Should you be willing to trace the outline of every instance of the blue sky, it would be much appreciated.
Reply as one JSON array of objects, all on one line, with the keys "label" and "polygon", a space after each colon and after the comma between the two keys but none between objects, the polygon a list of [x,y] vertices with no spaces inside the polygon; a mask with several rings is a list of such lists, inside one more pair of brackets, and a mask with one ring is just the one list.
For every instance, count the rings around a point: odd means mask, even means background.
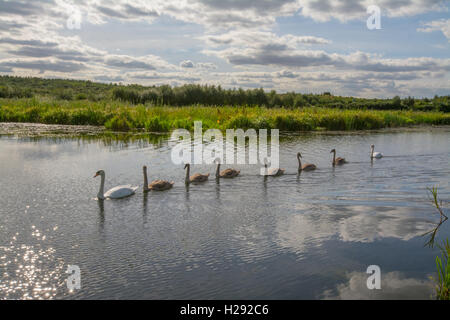
[{"label": "blue sky", "polygon": [[[306,92],[318,93],[328,91],[338,95],[369,97],[413,96],[418,97],[450,94],[450,2],[438,0],[378,0],[148,0],[84,0],[74,1],[58,0],[12,1],[0,0],[0,74],[54,78],[86,79],[105,82],[137,83],[145,85],[169,84],[175,86],[191,83],[220,85],[227,88],[239,87],[248,88],[262,87],[267,90]],[[381,11],[381,30],[368,30],[366,21],[370,15],[366,10],[369,5],[377,5]]]}]

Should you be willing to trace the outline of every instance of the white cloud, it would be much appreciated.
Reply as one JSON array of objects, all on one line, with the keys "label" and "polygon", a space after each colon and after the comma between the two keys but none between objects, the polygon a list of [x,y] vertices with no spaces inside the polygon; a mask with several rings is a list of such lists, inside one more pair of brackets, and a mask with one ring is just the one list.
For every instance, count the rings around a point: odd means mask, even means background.
[{"label": "white cloud", "polygon": [[332,53],[328,53],[322,50],[312,50],[298,49],[292,44],[296,41],[296,37],[284,36],[271,41],[266,38],[257,38],[250,44],[244,48],[230,46],[221,50],[206,50],[205,53],[223,58],[233,65],[251,65],[302,68],[315,67],[332,67],[341,69],[370,71],[377,72],[398,72],[421,71],[437,71],[441,70],[450,71],[450,59],[443,59],[423,57],[419,58],[394,59],[382,58],[363,52],[356,52],[347,55]]},{"label": "white cloud", "polygon": [[311,36],[300,36],[289,34],[278,36],[272,32],[259,30],[234,30],[229,32],[213,35],[209,35],[203,38],[209,45],[214,47],[227,46],[231,46],[243,48],[248,47],[268,47],[284,49],[292,48],[293,49],[303,45],[322,45],[331,44],[330,40],[319,37]]},{"label": "white cloud", "polygon": [[135,57],[127,55],[107,55],[104,60],[106,66],[122,69],[141,69],[145,70],[168,69],[173,69],[174,67],[159,57],[152,55],[143,56],[139,57]]},{"label": "white cloud", "polygon": [[[331,86],[341,94],[364,96],[409,95],[433,95],[439,92],[448,92],[450,60],[429,57],[401,58],[393,59],[360,51],[338,53],[331,51],[336,42],[316,35],[313,30],[299,34],[276,34],[277,18],[299,14],[311,18],[315,21],[365,19],[367,15],[365,8],[373,1],[359,0],[280,0],[154,0],[150,1],[104,0],[38,0],[31,2],[19,0],[12,1],[0,0],[0,72],[24,75],[34,75],[108,81],[139,82],[144,84],[165,83],[179,84],[188,83],[204,83],[219,84],[229,87],[241,86],[247,88],[257,87],[272,88],[283,91],[299,91],[318,92],[329,91]],[[179,56],[174,57],[169,53],[135,55],[110,52],[92,43],[88,46],[79,36],[67,36],[66,20],[73,14],[75,8],[82,14],[81,28],[88,26],[94,30],[106,23],[119,24],[124,27],[137,23],[153,23],[158,19],[174,19],[203,26],[202,33],[195,38],[203,41],[203,46],[196,52],[189,52],[190,60],[181,61]],[[409,16],[429,11],[442,9],[443,1],[409,0],[405,1],[379,0],[383,16]],[[425,24],[418,30],[424,32],[441,31],[449,38],[449,20],[437,20]],[[180,47],[180,53],[187,49]]]},{"label": "white cloud", "polygon": [[[162,15],[168,15],[183,21],[204,24],[213,29],[246,27],[257,28],[274,24],[277,17],[294,15],[298,13],[318,21],[327,21],[334,18],[343,21],[367,18],[366,7],[374,4],[373,0],[221,0],[154,0],[150,1],[140,0],[101,0],[81,0],[77,1],[61,0],[38,0],[31,2],[19,0],[14,1],[0,0],[0,10],[3,14],[27,16],[47,15],[49,11],[56,15],[63,15],[66,19],[72,12],[74,7],[78,8],[90,23],[105,23],[109,19],[130,20],[145,20],[150,22]],[[391,0],[378,0],[376,4],[380,6],[383,14],[393,17],[417,15],[429,11],[444,10],[446,0],[409,0],[405,1]]]},{"label": "white cloud", "polygon": [[180,64],[180,67],[183,68],[194,68],[194,64],[193,62],[189,60],[184,60],[186,61],[182,61]]},{"label": "white cloud", "polygon": [[328,240],[336,238],[344,242],[348,242],[371,243],[381,239],[392,238],[407,241],[422,235],[434,227],[432,223],[424,219],[419,219],[412,217],[409,208],[393,207],[378,208],[378,212],[375,216],[367,207],[359,206],[339,206],[331,208],[326,207],[322,208],[321,212],[328,212],[327,216],[322,216],[309,209],[308,204],[301,204],[295,208],[298,213],[285,218],[278,221],[276,229],[277,237],[277,243],[280,247],[289,249],[299,254],[303,253],[312,246],[319,245]]},{"label": "white cloud", "polygon": [[331,19],[337,19],[341,21],[347,21],[357,19],[367,19],[368,15],[366,11],[369,6],[374,4],[379,6],[381,10],[381,14],[391,17],[413,16],[418,14],[422,14],[429,11],[444,10],[446,1],[442,0],[409,0],[405,1],[391,0],[380,0],[375,2],[372,0],[299,0],[302,15],[309,17],[317,21],[325,22]]},{"label": "white cloud", "polygon": [[441,31],[443,34],[448,40],[450,43],[450,19],[444,20],[446,19],[440,19],[442,20],[437,20],[425,23],[423,27],[416,29],[420,32],[426,32]]},{"label": "white cloud", "polygon": [[369,290],[367,287],[367,279],[370,274],[358,272],[352,272],[347,275],[347,282],[337,285],[336,289],[325,291],[322,296],[324,299],[343,300],[427,300],[433,295],[433,281],[423,279],[409,278],[399,272],[393,272],[383,273],[381,277],[381,290]]}]

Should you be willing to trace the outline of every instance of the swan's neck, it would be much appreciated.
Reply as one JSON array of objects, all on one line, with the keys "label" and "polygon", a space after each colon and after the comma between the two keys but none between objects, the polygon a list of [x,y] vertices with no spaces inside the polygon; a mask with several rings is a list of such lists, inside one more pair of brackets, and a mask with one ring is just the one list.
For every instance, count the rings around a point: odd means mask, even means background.
[{"label": "swan's neck", "polygon": [[333,165],[335,165],[336,159],[336,151],[334,151],[333,154]]},{"label": "swan's neck", "polygon": [[147,169],[145,168],[143,169],[144,179],[144,191],[148,191],[149,190],[148,188],[148,184]]},{"label": "swan's neck", "polygon": [[101,183],[100,188],[98,193],[97,198],[101,200],[105,199],[104,196],[104,192],[105,178],[105,174],[103,174],[105,173],[101,174]]},{"label": "swan's neck", "polygon": [[298,170],[302,170],[302,165],[300,157],[296,157],[298,158],[298,162],[299,166],[298,165]]},{"label": "swan's neck", "polygon": [[190,170],[190,166],[187,166],[186,171],[185,181],[187,185],[190,181],[189,182]]},{"label": "swan's neck", "polygon": [[219,177],[220,173],[220,163],[218,163],[217,166],[216,173],[216,177]]},{"label": "swan's neck", "polygon": [[371,151],[371,158],[375,157],[374,156],[374,149],[372,146]]}]

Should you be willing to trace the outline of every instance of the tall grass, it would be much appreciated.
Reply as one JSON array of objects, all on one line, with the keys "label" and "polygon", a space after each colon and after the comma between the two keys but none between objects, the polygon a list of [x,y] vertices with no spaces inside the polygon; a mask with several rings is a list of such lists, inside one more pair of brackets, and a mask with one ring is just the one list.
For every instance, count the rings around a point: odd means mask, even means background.
[{"label": "tall grass", "polygon": [[295,109],[255,107],[207,107],[198,105],[182,107],[132,105],[123,102],[106,100],[98,102],[78,100],[70,101],[36,97],[29,99],[0,99],[0,122],[33,122],[51,124],[86,125],[102,125],[110,130],[119,131],[142,130],[156,132],[168,132],[177,128],[192,129],[194,121],[202,121],[204,129],[212,128],[225,129],[233,128],[278,129],[288,131],[337,130],[356,130],[377,129],[389,127],[400,127],[424,124],[431,125],[450,125],[450,114],[439,112],[398,111],[364,110],[343,110],[331,108],[313,107]]},{"label": "tall grass", "polygon": [[450,254],[450,244],[448,239],[443,242],[442,246],[439,246],[441,251],[441,257],[436,257],[436,264],[438,277],[436,287],[436,295],[438,300],[450,300],[450,262],[449,258]]},{"label": "tall grass", "polygon": [[[437,271],[437,278],[435,279],[436,285],[436,298],[439,300],[450,300],[450,262],[449,258],[450,254],[450,244],[448,238],[442,242],[442,245],[438,245],[441,252],[441,257],[437,256],[435,260]],[[433,248],[437,232],[444,222],[448,220],[448,216],[444,212],[442,205],[442,201],[439,201],[438,196],[438,187],[434,187],[429,189],[429,191],[432,196],[432,203],[439,213],[440,217],[440,221],[434,229],[424,235],[430,234],[430,240],[425,244]]]}]

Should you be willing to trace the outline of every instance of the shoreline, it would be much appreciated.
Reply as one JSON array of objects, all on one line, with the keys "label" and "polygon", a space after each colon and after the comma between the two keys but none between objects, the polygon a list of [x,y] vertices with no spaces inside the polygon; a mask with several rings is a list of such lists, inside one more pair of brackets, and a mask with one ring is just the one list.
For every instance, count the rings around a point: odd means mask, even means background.
[{"label": "shoreline", "polygon": [[[51,124],[23,122],[0,122],[0,136],[8,136],[12,135],[25,136],[72,136],[95,135],[100,135],[104,134],[111,135],[140,136],[169,136],[174,130],[167,132],[148,132],[143,130],[123,131],[112,131],[107,129],[103,126],[81,125]],[[280,130],[280,136],[284,137],[315,134],[322,135],[337,135],[360,134],[388,133],[403,132],[420,132],[437,130],[442,131],[450,131],[450,125],[437,125],[419,124],[415,125],[402,127],[389,127],[377,129],[347,130],[321,130],[299,131],[292,131]]]}]

